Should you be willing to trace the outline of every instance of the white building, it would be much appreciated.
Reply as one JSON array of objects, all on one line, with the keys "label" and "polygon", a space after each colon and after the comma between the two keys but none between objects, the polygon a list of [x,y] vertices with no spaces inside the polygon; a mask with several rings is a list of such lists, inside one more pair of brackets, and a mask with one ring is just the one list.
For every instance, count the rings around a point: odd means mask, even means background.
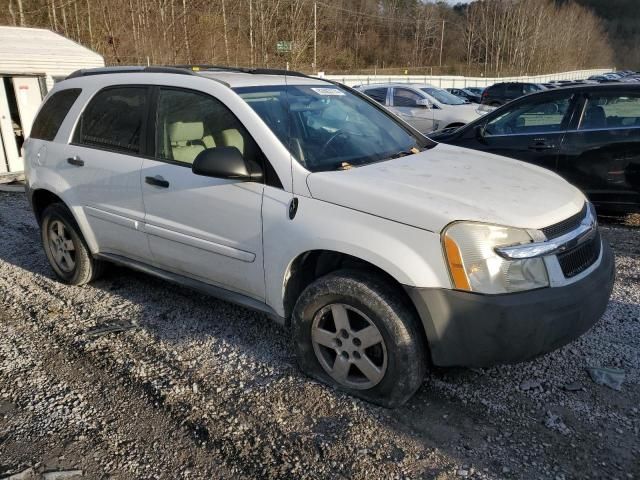
[{"label": "white building", "polygon": [[63,79],[72,72],[79,69],[105,66],[103,57],[63,36],[45,29],[0,26],[0,182],[14,177],[23,171],[23,160],[21,156],[22,143],[29,135],[35,114],[43,98],[55,82]]}]

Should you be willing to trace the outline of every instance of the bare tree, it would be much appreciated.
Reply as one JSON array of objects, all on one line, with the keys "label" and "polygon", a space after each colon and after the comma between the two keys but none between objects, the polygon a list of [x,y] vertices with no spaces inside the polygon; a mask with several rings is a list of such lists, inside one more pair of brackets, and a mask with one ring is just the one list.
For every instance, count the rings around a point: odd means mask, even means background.
[{"label": "bare tree", "polygon": [[[153,63],[171,64],[198,62],[273,67],[283,67],[287,61],[294,68],[310,70],[314,61],[314,4],[317,4],[317,61],[327,71],[338,70],[394,68],[400,72],[406,69],[427,73],[439,62],[441,26],[445,22],[442,57],[443,69],[452,73],[519,74],[607,65],[611,63],[612,53],[600,20],[590,11],[569,0],[479,0],[453,8],[443,2],[417,0],[108,0],[4,0],[8,8],[0,9],[0,21],[6,24],[42,26],[68,35],[102,54],[108,63]],[[290,42],[291,51],[277,50],[278,41]]]}]

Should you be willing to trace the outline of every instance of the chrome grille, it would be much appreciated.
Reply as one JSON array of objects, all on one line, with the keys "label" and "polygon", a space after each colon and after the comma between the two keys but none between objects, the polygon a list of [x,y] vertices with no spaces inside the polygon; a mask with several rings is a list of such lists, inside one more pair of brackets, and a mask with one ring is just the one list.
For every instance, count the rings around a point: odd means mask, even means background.
[{"label": "chrome grille", "polygon": [[557,255],[563,273],[566,278],[571,278],[581,273],[594,264],[599,257],[601,249],[601,241],[599,231],[593,238],[583,243],[571,250]]},{"label": "chrome grille", "polygon": [[557,238],[577,228],[585,217],[587,213],[588,204],[585,203],[581,211],[574,215],[562,221],[550,226],[541,229],[548,241],[549,240]]}]

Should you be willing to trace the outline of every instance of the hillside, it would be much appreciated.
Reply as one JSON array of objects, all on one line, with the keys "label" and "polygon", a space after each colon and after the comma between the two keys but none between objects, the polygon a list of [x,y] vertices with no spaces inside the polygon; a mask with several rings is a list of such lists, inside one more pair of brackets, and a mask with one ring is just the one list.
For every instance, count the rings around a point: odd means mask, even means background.
[{"label": "hillside", "polygon": [[614,52],[616,66],[620,69],[627,68],[640,69],[640,9],[637,0],[575,0],[581,5],[593,9],[596,14],[605,20],[605,23]]}]

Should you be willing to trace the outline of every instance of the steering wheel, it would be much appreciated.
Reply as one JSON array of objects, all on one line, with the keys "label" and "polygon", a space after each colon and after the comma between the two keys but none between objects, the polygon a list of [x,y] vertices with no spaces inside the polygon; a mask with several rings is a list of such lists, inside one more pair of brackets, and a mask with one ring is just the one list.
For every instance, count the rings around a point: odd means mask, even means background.
[{"label": "steering wheel", "polygon": [[319,155],[322,156],[331,143],[335,141],[338,137],[348,132],[346,129],[342,128],[336,131],[324,144],[321,148],[320,153]]}]

